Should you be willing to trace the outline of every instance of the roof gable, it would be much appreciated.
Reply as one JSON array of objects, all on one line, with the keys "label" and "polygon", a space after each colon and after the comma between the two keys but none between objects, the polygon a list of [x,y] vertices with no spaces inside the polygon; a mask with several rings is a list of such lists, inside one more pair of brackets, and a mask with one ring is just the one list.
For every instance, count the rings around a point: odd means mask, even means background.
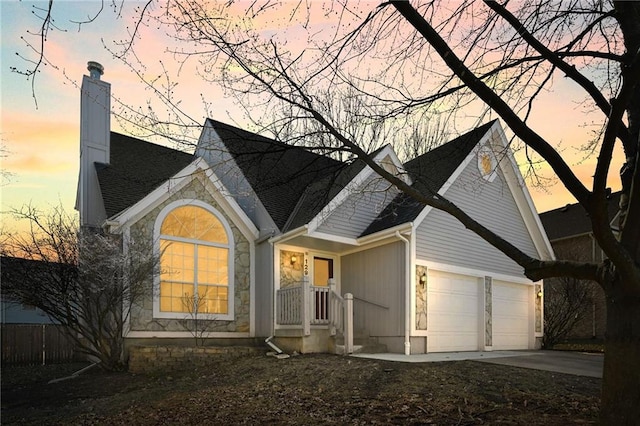
[{"label": "roof gable", "polygon": [[[497,121],[493,120],[430,151],[405,163],[405,168],[413,180],[413,187],[425,194],[436,194],[447,182],[468,156],[482,138]],[[402,192],[387,206],[360,236],[364,236],[405,223],[413,221],[421,213],[425,206]]]},{"label": "roof gable", "polygon": [[107,218],[111,217],[135,204],[194,160],[194,155],[117,133],[111,132],[110,164],[95,163],[95,165]]},{"label": "roof gable", "polygon": [[313,216],[315,211],[322,208],[335,194],[358,166],[344,163],[299,147],[286,144],[208,118],[209,123],[218,135],[269,214],[280,230],[291,229],[292,225]]},{"label": "roof gable", "polygon": [[138,220],[163,202],[181,191],[192,182],[198,180],[212,197],[231,219],[240,230],[250,241],[258,237],[259,231],[233,198],[203,158],[197,158],[133,205],[116,215],[109,221],[110,231],[116,233]]}]

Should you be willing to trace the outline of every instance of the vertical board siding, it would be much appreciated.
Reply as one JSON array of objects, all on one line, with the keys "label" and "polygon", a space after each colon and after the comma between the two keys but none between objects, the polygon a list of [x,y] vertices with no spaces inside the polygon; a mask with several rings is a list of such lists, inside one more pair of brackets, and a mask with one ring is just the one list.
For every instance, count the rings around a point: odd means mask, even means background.
[{"label": "vertical board siding", "polygon": [[[405,294],[404,290],[405,276],[405,248],[402,242],[393,243],[345,256],[341,258],[341,273],[342,293],[352,293],[354,297],[354,329],[365,332],[372,336],[404,336],[404,330]],[[360,299],[365,299],[368,303]]]},{"label": "vertical board siding", "polygon": [[73,361],[75,352],[73,342],[65,335],[63,326],[50,324],[44,325],[3,324],[1,328],[2,332],[2,365],[16,364],[29,365],[37,365],[68,362]]},{"label": "vertical board siding", "polygon": [[[446,197],[479,222],[531,256],[537,256],[537,252],[513,197],[501,172],[493,182],[486,181],[480,177],[475,160],[471,162],[445,194]],[[465,227],[454,218],[446,213],[434,209],[429,212],[417,230],[416,249],[418,258],[436,262],[519,276],[523,274],[523,269],[518,265]]]},{"label": "vertical board siding", "polygon": [[327,233],[344,237],[356,238],[367,228],[380,213],[395,197],[398,193],[397,189],[375,174],[367,180],[359,189],[348,196],[345,201],[331,212],[324,222],[318,229],[319,232]]},{"label": "vertical board siding", "polygon": [[257,244],[255,248],[255,303],[253,304],[255,308],[255,337],[267,337],[273,333],[274,311],[273,302],[274,296],[273,291],[274,287],[273,278],[273,250],[271,244],[264,240],[261,244]]}]

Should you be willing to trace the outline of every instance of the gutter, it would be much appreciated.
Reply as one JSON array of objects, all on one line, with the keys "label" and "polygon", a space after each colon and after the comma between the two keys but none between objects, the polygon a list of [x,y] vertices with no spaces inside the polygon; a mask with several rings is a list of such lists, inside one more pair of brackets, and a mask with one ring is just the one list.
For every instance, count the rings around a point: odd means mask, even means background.
[{"label": "gutter", "polygon": [[357,238],[356,241],[360,246],[365,244],[371,242],[391,237],[396,236],[401,232],[413,229],[413,222],[407,222],[402,224],[394,226],[394,227],[379,231],[378,232],[361,237]]},{"label": "gutter", "polygon": [[269,239],[269,242],[273,244],[286,241],[294,238],[298,236],[306,234],[308,230],[308,225],[304,225],[300,227],[283,234],[277,236]]},{"label": "gutter", "polygon": [[411,355],[411,344],[410,340],[411,328],[411,311],[410,307],[411,301],[410,274],[411,265],[410,252],[410,243],[408,239],[401,235],[399,231],[395,232],[396,237],[405,243],[405,332],[404,351],[405,355]]}]

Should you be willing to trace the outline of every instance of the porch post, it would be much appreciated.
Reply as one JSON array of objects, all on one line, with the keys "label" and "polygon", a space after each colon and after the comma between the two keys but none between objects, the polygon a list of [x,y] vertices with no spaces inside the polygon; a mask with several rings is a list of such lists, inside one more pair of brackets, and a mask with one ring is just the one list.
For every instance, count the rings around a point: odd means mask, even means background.
[{"label": "porch post", "polygon": [[338,293],[336,291],[336,283],[334,278],[329,278],[328,281],[328,285],[331,291],[333,291],[334,293]]},{"label": "porch post", "polygon": [[349,354],[353,352],[354,349],[353,344],[353,295],[350,293],[346,293],[344,296],[345,305],[344,306],[344,335],[345,353]]},{"label": "porch post", "polygon": [[305,336],[309,336],[310,334],[311,309],[310,286],[309,277],[304,275],[302,285],[302,323],[303,331]]}]

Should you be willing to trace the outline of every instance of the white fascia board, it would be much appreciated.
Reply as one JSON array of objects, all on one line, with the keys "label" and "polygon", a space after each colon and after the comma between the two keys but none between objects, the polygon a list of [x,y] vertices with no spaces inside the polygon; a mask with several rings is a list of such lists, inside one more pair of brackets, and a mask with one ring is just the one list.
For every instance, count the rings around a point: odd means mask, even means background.
[{"label": "white fascia board", "polygon": [[[205,161],[201,157],[197,159],[170,178],[164,183],[135,204],[117,215],[107,220],[111,232],[117,233],[146,214],[156,206],[183,188],[194,179],[197,179],[198,172],[203,172],[213,186],[214,190],[209,191],[212,196],[222,206],[224,211],[232,217],[234,222],[249,241],[253,241],[258,238],[259,231],[218,179]],[[202,182],[207,189],[206,182]]]},{"label": "white fascia board", "polygon": [[[470,163],[475,160],[479,148],[486,144],[490,137],[491,137],[492,131],[496,126],[500,127],[497,121],[492,127],[488,129],[469,154],[461,163],[446,181],[438,191],[437,194],[444,197],[446,193],[453,184],[463,172]],[[433,207],[426,205],[414,221],[416,228],[419,227],[426,217],[433,209]]]},{"label": "white fascia board", "polygon": [[139,201],[121,212],[107,219],[105,223],[109,228],[110,232],[115,233],[119,233],[132,222],[134,222],[145,214],[155,206],[186,186],[193,178],[192,174],[197,170],[196,165],[197,160],[187,166]]},{"label": "white fascia board", "polygon": [[554,252],[540,219],[528,189],[510,148],[504,131],[497,121],[491,129],[496,132],[499,138],[493,140],[494,144],[498,145],[505,154],[498,160],[498,164],[503,174],[521,215],[523,219],[541,260],[554,260],[555,256]]},{"label": "white fascia board", "polygon": [[376,232],[356,239],[358,245],[363,246],[361,245],[369,244],[376,241],[394,236],[396,232],[405,233],[408,231],[413,232],[414,226],[414,222],[409,222],[402,224]]},{"label": "white fascia board", "polygon": [[[350,195],[359,190],[361,186],[374,172],[370,166],[367,165],[329,202],[308,224],[309,231],[312,232],[323,224],[324,221],[330,216],[331,212],[343,203]],[[387,144],[372,160],[379,164],[384,158],[388,156],[401,173],[400,178],[411,184],[408,174],[404,171],[404,167],[398,158],[391,146]]]},{"label": "white fascia board", "polygon": [[268,243],[272,244],[284,242],[296,237],[307,234],[308,229],[308,225],[304,225],[287,232],[283,234],[278,235],[268,239]]},{"label": "white fascia board", "polygon": [[345,237],[327,233],[319,232],[308,232],[308,236],[312,238],[320,239],[334,242],[347,244],[352,245],[357,245],[357,240],[353,238]]},{"label": "white fascia board", "polygon": [[454,265],[428,261],[420,259],[416,259],[415,264],[421,266],[425,266],[429,269],[437,271],[453,273],[480,278],[487,276],[489,276],[496,280],[532,286],[536,283],[523,276],[516,276],[498,273],[490,271],[486,271]]},{"label": "white fascia board", "polygon": [[376,156],[377,162],[381,161],[385,156],[389,156],[396,167],[400,173],[399,178],[403,180],[406,184],[410,185],[413,183],[408,173],[404,167],[403,163],[399,159],[395,151],[392,146],[388,145]]}]

